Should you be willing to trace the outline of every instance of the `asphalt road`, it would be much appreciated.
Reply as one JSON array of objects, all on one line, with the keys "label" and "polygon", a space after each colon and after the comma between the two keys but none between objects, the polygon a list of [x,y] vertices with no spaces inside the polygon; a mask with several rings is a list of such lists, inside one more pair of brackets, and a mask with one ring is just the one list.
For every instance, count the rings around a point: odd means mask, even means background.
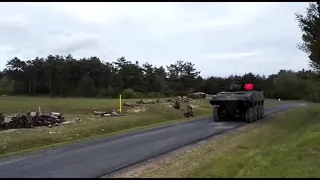
[{"label": "asphalt road", "polygon": [[[203,119],[165,126],[149,130],[145,130],[92,141],[64,147],[55,148],[50,150],[46,150],[18,157],[14,157],[0,161],[0,178],[31,178],[35,177],[42,178],[92,178],[101,176],[159,155],[196,142],[220,133],[227,130],[246,124],[245,122],[213,122],[212,118]],[[265,115],[269,116],[275,113],[301,105],[298,103],[288,102],[277,106],[265,109]]]}]

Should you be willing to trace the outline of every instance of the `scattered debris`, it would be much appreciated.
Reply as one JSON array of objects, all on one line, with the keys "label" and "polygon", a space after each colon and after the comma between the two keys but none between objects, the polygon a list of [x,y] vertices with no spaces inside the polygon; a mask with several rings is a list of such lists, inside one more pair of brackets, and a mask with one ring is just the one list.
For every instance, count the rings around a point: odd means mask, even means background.
[{"label": "scattered debris", "polygon": [[193,110],[192,106],[190,105],[188,105],[187,108],[187,112],[184,113],[184,116],[188,118],[194,117]]},{"label": "scattered debris", "polygon": [[145,112],[146,111],[145,107],[134,107],[136,108],[128,109],[127,112],[132,113],[136,113]]},{"label": "scattered debris", "polygon": [[41,115],[37,112],[27,112],[26,114],[10,116],[5,117],[1,112],[0,115],[0,129],[4,130],[9,129],[28,128],[32,128],[38,126],[45,126],[52,127],[52,125],[58,126],[56,125],[58,125],[64,121],[64,118],[61,113],[52,112],[50,115],[43,114]]},{"label": "scattered debris", "polygon": [[50,131],[49,134],[60,134],[62,132]]},{"label": "scattered debris", "polygon": [[142,100],[140,100],[135,103],[140,104],[152,104],[161,103],[161,100],[159,99],[155,100],[151,100],[145,101],[141,99]]},{"label": "scattered debris", "polygon": [[105,112],[99,111],[94,111],[94,115],[103,115],[104,113]]},{"label": "scattered debris", "polygon": [[180,102],[179,101],[175,101],[174,108],[176,109],[180,109]]},{"label": "scattered debris", "polygon": [[206,98],[206,93],[202,92],[194,92],[196,93],[191,93],[186,96],[189,98],[198,99],[202,99]]},{"label": "scattered debris", "polygon": [[7,129],[9,130],[4,130],[0,132],[1,133],[9,133],[17,131],[19,129]]},{"label": "scattered debris", "polygon": [[166,102],[173,102],[173,99],[171,98],[169,99],[167,99]]},{"label": "scattered debris", "polygon": [[60,124],[69,124],[79,122],[81,120],[78,118],[75,119],[70,121],[65,121]]},{"label": "scattered debris", "polygon": [[138,104],[147,104],[147,101],[145,101],[141,99],[142,100],[139,100],[135,103]]},{"label": "scattered debris", "polygon": [[177,97],[173,99],[172,98],[165,100],[168,102],[177,102],[175,101],[184,102],[191,102],[191,99],[185,96],[180,97],[182,96],[177,96]]},{"label": "scattered debris", "polygon": [[[186,112],[184,112],[184,116],[190,118],[190,117],[194,117],[193,110],[194,109],[200,107],[197,105],[188,104],[193,101],[192,100],[191,97],[200,99],[201,98],[206,98],[206,94],[201,92],[197,92],[197,93],[188,94],[187,96],[177,96],[177,97],[173,99],[174,98],[167,99],[166,102],[170,102],[174,103],[173,105],[169,104],[168,103],[167,107],[172,107],[179,110],[180,109],[185,109],[181,107],[186,107]],[[186,105],[187,104],[189,105]]]},{"label": "scattered debris", "polygon": [[140,106],[137,104],[133,104],[129,102],[126,102],[122,105],[125,106],[131,107]]},{"label": "scattered debris", "polygon": [[94,115],[99,115],[103,117],[110,117],[121,116],[121,114],[119,112],[115,111],[109,111],[105,112],[101,111],[94,111]]},{"label": "scattered debris", "polygon": [[190,104],[190,106],[194,109],[200,107],[197,105]]},{"label": "scattered debris", "polygon": [[[141,99],[137,101],[136,102],[136,103],[129,102],[127,101],[123,103],[123,106],[128,108],[124,110],[125,112],[134,113],[145,112],[146,110],[146,108],[140,105],[147,104],[155,104],[162,103],[161,99],[153,100],[145,100]],[[181,103],[187,103],[191,102],[191,99],[186,96],[177,96],[176,98],[172,99],[167,99],[166,102],[174,102],[174,105],[168,104],[166,106],[171,108],[173,107],[176,109],[181,109]],[[93,115],[98,115],[104,117],[111,117],[120,116],[124,114],[120,114],[118,111],[112,110],[114,111],[106,111],[108,112],[102,111],[95,111],[94,110]],[[193,114],[192,109],[198,107],[197,105],[193,105],[189,104],[187,108],[187,112],[183,114],[185,114],[189,117],[193,117]],[[191,110],[188,111],[188,107],[191,108]],[[185,107],[187,106],[182,106]]]}]

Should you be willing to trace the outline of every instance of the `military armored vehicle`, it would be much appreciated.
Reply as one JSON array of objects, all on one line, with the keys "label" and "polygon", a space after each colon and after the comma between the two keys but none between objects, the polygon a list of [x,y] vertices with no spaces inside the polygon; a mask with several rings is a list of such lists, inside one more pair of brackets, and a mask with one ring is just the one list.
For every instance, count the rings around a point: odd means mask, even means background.
[{"label": "military armored vehicle", "polygon": [[[232,83],[229,87],[227,87],[225,91],[220,92],[213,96],[211,100],[210,99],[210,103],[213,107],[213,113],[214,121],[219,122],[228,119],[240,118],[244,120],[249,123],[251,123],[259,119],[263,118],[264,114],[264,105],[265,99],[263,91],[258,91],[253,89],[253,84],[247,84],[240,81]],[[248,89],[244,88],[248,85],[252,86],[252,89]]]}]

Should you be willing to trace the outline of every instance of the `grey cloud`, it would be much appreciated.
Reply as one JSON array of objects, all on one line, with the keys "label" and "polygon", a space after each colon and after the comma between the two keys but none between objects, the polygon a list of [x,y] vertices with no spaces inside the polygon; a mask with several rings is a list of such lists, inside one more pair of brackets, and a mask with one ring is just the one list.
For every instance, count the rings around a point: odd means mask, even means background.
[{"label": "grey cloud", "polygon": [[93,33],[79,32],[79,33],[68,35],[70,36],[54,37],[58,39],[59,40],[53,40],[56,42],[50,45],[52,45],[52,48],[51,48],[54,53],[60,53],[64,54],[67,53],[71,53],[87,48],[94,48],[98,45],[99,37],[99,36]]},{"label": "grey cloud", "polygon": [[[94,46],[98,43],[98,37],[94,33],[94,24],[84,23],[71,17],[62,11],[52,8],[49,6],[35,6],[28,3],[6,3],[0,5],[0,14],[5,12],[1,10],[6,10],[7,19],[5,19],[5,23],[1,24],[0,33],[0,41],[1,45],[5,45],[15,47],[15,51],[2,55],[8,58],[2,59],[0,65],[4,65],[6,61],[15,56],[25,59],[33,58],[36,56],[45,56],[49,53],[66,53],[66,54],[88,47],[90,48]],[[19,25],[21,19],[25,20],[23,26]],[[19,18],[15,18],[11,19],[11,17],[21,17]],[[88,30],[88,33],[84,32]]]},{"label": "grey cloud", "polygon": [[[98,56],[107,61],[114,61],[121,56],[125,56],[132,61],[148,62],[157,65],[166,65],[181,60],[194,62],[203,76],[216,75],[226,76],[232,73],[242,74],[251,71],[257,73],[272,74],[283,68],[296,70],[308,67],[307,56],[296,48],[296,44],[302,37],[294,18],[295,11],[304,12],[307,3],[277,3],[264,5],[259,3],[249,6],[241,4],[225,3],[178,3],[155,6],[144,5],[140,7],[135,4],[136,9],[128,6],[117,12],[118,5],[113,7],[107,3],[97,5],[97,11],[94,16],[90,14],[84,14],[78,17],[71,11],[61,9],[48,3],[2,3],[0,7],[0,17],[6,16],[14,18],[0,19],[0,46],[7,51],[0,51],[0,66],[4,67],[7,60],[15,56],[25,59],[32,58],[36,56],[46,56],[50,53],[72,54],[76,57],[93,56]],[[262,52],[249,56],[235,57],[240,54],[258,52]],[[117,14],[112,15],[111,10]],[[99,17],[97,21],[94,17]],[[104,18],[109,20],[103,21]]]}]

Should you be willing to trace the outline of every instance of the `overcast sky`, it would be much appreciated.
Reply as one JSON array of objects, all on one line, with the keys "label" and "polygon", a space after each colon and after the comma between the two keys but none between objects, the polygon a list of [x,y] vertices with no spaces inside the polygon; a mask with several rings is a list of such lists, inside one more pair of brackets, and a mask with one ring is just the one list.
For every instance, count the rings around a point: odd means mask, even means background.
[{"label": "overcast sky", "polygon": [[155,65],[167,65],[177,60],[190,61],[194,63],[203,76],[226,76],[230,74],[242,74],[246,72],[260,73],[268,75],[276,72],[280,69],[290,69],[297,70],[308,67],[307,56],[295,47],[301,38],[301,33],[295,20],[294,12],[304,13],[308,3],[248,3],[244,2],[234,3],[157,3],[153,2],[147,3],[23,3],[0,3],[0,70],[5,67],[6,61],[16,56],[24,60],[32,59],[37,56],[44,57],[50,54],[57,54],[66,55],[70,53],[75,57],[82,57],[97,56],[106,61],[114,61],[119,57],[124,56],[130,61],[148,62]]}]

